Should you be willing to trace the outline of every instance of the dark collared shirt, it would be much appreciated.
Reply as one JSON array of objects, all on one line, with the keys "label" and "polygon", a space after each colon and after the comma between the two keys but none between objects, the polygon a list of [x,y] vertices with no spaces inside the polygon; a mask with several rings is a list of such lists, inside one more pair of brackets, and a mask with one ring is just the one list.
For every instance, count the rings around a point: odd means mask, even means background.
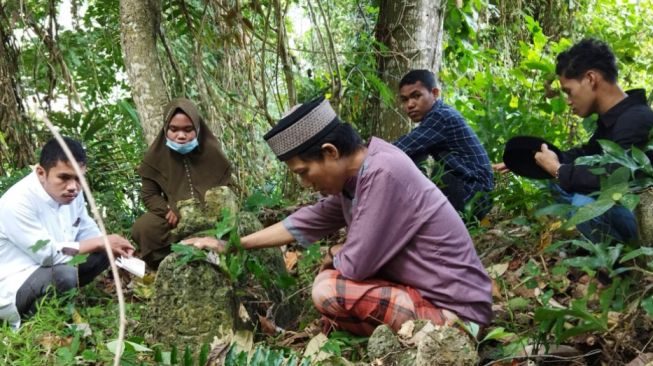
[{"label": "dark collared shirt", "polygon": [[474,132],[467,124],[462,116],[457,110],[438,99],[416,128],[393,143],[402,150],[414,161],[418,163],[430,155],[437,161],[443,163],[446,170],[465,182],[466,201],[473,197],[476,192],[490,192],[494,186],[492,169],[487,153]]},{"label": "dark collared shirt", "polygon": [[625,149],[630,149],[634,146],[642,148],[648,143],[650,130],[653,126],[653,112],[647,103],[645,91],[641,88],[627,91],[628,96],[614,106],[604,114],[599,116],[596,130],[588,142],[580,147],[563,152],[562,164],[558,173],[560,186],[566,191],[576,193],[590,193],[600,190],[600,177],[592,173],[586,165],[573,165],[574,159],[583,156],[602,154],[603,150],[598,142],[600,139],[613,141]]}]

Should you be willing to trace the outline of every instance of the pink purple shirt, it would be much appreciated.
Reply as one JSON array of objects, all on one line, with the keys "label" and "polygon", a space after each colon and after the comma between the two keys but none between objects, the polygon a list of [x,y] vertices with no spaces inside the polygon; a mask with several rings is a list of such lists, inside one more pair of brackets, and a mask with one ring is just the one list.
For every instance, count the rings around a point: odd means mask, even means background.
[{"label": "pink purple shirt", "polygon": [[464,319],[487,325],[492,319],[491,300],[491,281],[477,255],[470,236],[462,220],[448,200],[432,182],[422,174],[409,157],[396,147],[378,138],[371,139],[366,156],[357,176],[348,181],[343,193],[326,197],[314,205],[302,208],[285,219],[284,224],[297,241],[304,245],[308,245],[347,225],[347,239],[334,261],[336,267],[345,278],[359,281],[372,278],[377,278],[413,287],[436,306],[450,310]]}]

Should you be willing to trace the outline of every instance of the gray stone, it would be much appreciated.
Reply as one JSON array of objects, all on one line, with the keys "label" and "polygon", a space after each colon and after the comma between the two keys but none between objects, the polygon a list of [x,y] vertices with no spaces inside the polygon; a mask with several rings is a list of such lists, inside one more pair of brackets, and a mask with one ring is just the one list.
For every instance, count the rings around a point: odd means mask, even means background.
[{"label": "gray stone", "polygon": [[225,209],[235,215],[239,210],[238,198],[229,187],[224,186],[220,186],[209,189],[205,194],[205,204],[203,208],[197,199],[192,199],[182,200],[177,202],[177,208],[180,214],[180,219],[176,228],[171,231],[171,235],[180,240],[193,234],[206,230],[214,228],[217,222],[222,219],[222,214]]},{"label": "gray stone", "polygon": [[397,335],[386,325],[382,325],[376,328],[368,342],[368,354],[371,360],[380,360],[378,364],[400,366],[429,366],[450,365],[461,366],[474,365],[479,361],[474,341],[468,335],[457,328],[445,326],[434,326],[430,321],[417,320],[404,323]]},{"label": "gray stone", "polygon": [[[240,260],[249,256],[263,267],[262,276],[257,277],[244,268],[245,275],[235,282],[230,279],[225,265],[219,265],[206,261],[194,261],[180,266],[178,262],[180,254],[172,253],[161,262],[153,286],[153,295],[141,323],[141,329],[151,343],[162,343],[183,350],[187,344],[196,350],[204,343],[210,343],[214,336],[221,337],[230,331],[259,329],[259,315],[266,317],[277,326],[289,327],[297,320],[296,304],[284,304],[283,291],[277,287],[274,280],[278,277],[287,273],[281,250],[277,247],[239,253]],[[218,187],[207,192],[205,209],[199,210],[197,204],[190,201],[179,204],[185,223],[180,232],[195,234],[197,230],[212,228],[221,217],[222,208],[226,208],[236,215],[239,207],[235,196],[227,187]],[[241,212],[238,228],[240,236],[262,229],[262,225],[252,213]]]},{"label": "gray stone", "polygon": [[416,348],[408,348],[400,343],[399,338],[392,330],[389,326],[384,324],[377,327],[369,338],[367,350],[370,360],[380,360],[381,365],[412,366],[415,364]]},{"label": "gray stone", "polygon": [[416,366],[469,366],[478,364],[478,356],[475,345],[470,336],[463,332],[457,328],[445,326],[439,327],[426,333],[424,337],[418,342],[417,351],[417,355],[415,361]]},{"label": "gray stone", "polygon": [[216,265],[205,261],[191,262],[181,267],[176,264],[178,254],[173,253],[165,258],[161,263],[154,284],[154,293],[148,305],[148,310],[142,320],[141,328],[148,338],[154,343],[162,343],[168,345],[174,345],[183,350],[186,344],[196,348],[204,343],[210,343],[214,336],[221,336],[221,332],[233,329],[235,325],[236,307],[236,301],[228,278],[220,272]]}]

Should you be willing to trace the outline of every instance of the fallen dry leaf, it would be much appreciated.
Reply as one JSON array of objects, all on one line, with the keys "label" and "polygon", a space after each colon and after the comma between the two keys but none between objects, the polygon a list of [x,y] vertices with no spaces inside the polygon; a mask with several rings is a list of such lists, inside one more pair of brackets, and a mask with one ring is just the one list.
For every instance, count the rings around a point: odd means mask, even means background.
[{"label": "fallen dry leaf", "polygon": [[288,271],[292,271],[296,265],[298,260],[298,256],[297,252],[291,251],[287,251],[284,255],[284,259],[287,272]]},{"label": "fallen dry leaf", "polygon": [[244,322],[248,322],[251,321],[251,317],[249,316],[248,312],[242,303],[240,303],[238,314],[239,318]]},{"label": "fallen dry leaf", "polygon": [[650,365],[653,361],[653,353],[643,353],[645,354],[641,354],[624,366],[645,366]]},{"label": "fallen dry leaf", "polygon": [[502,299],[501,287],[499,283],[494,279],[491,279],[492,283],[492,297],[495,299]]},{"label": "fallen dry leaf", "polygon": [[492,278],[496,278],[500,277],[506,272],[508,268],[510,263],[508,262],[504,262],[506,263],[501,263],[493,265],[487,268],[487,272]]},{"label": "fallen dry leaf", "polygon": [[38,341],[39,344],[48,350],[56,348],[65,347],[69,346],[72,342],[73,337],[63,337],[52,334],[47,333],[39,338]]},{"label": "fallen dry leaf", "polygon": [[273,320],[272,320],[260,315],[258,315],[259,322],[261,326],[261,329],[264,334],[272,336],[277,334],[277,327]]}]

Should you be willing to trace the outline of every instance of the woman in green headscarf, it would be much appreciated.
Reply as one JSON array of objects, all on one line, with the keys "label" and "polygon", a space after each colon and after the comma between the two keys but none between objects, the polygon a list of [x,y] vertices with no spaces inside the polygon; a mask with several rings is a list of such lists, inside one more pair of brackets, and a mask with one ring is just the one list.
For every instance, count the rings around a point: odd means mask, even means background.
[{"label": "woman in green headscarf", "polygon": [[182,200],[197,199],[203,206],[205,192],[211,188],[229,184],[231,175],[231,167],[220,148],[217,140],[203,120],[196,106],[189,99],[179,98],[170,102],[165,109],[163,127],[146,153],[138,171],[142,179],[141,196],[148,211],[137,220],[132,228],[132,237],[140,246],[141,257],[151,268],[156,269],[163,258],[169,254],[171,243],[182,238],[176,238],[170,233],[178,224],[180,216],[176,203]]}]

